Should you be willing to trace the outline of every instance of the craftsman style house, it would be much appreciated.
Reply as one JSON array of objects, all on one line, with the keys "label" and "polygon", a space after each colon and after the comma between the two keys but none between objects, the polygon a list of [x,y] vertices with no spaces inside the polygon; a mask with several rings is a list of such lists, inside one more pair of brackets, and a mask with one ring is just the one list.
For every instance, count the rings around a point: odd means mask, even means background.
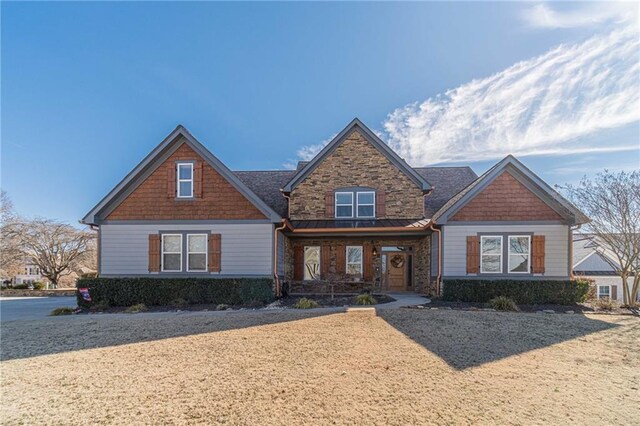
[{"label": "craftsman style house", "polygon": [[99,231],[99,276],[274,277],[275,292],[307,293],[377,291],[412,291],[431,294],[439,292],[443,281],[454,278],[568,279],[572,272],[572,228],[588,221],[586,217],[515,158],[510,155],[479,177],[468,167],[411,167],[356,118],[309,162],[301,162],[295,171],[231,171],[180,125],[81,220]]}]

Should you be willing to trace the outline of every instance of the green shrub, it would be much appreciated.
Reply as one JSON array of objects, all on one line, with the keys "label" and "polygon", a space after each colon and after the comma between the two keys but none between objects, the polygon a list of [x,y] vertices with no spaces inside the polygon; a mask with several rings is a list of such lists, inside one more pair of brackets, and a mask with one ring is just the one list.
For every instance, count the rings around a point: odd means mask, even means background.
[{"label": "green shrub", "polygon": [[141,303],[139,304],[133,305],[129,307],[125,310],[125,312],[130,313],[135,313],[144,312],[148,310],[147,306],[145,304]]},{"label": "green shrub", "polygon": [[446,301],[453,301],[486,303],[495,298],[501,296],[508,297],[518,304],[553,304],[568,305],[585,301],[589,286],[589,282],[584,280],[517,280],[510,279],[498,280],[469,279],[462,279],[458,280],[444,280],[442,299]]},{"label": "green shrub", "polygon": [[33,285],[34,289],[37,290],[41,290],[45,289],[45,284],[41,282],[34,282]]},{"label": "green shrub", "polygon": [[109,303],[105,300],[101,300],[103,301],[100,301],[91,305],[91,310],[94,311],[104,311],[109,309],[110,307]]},{"label": "green shrub", "polygon": [[518,311],[518,307],[512,299],[503,296],[499,296],[489,301],[489,307],[498,311]]},{"label": "green shrub", "polygon": [[229,309],[229,305],[225,304],[218,304],[215,310],[222,311]]},{"label": "green shrub", "polygon": [[180,298],[172,301],[171,304],[172,305],[179,308],[184,308],[190,305],[189,304],[185,299]]},{"label": "green shrub", "polygon": [[371,294],[367,293],[366,293],[358,295],[355,299],[355,303],[358,305],[373,305],[377,304],[377,301]]},{"label": "green shrub", "polygon": [[311,299],[305,298],[300,298],[293,307],[296,309],[308,309],[317,308],[321,306],[315,301]]},{"label": "green shrub", "polygon": [[240,305],[250,303],[255,300],[265,303],[270,303],[273,299],[273,280],[266,278],[227,279],[205,278],[161,278],[146,277],[142,278],[105,278],[79,279],[76,284],[76,288],[88,288],[92,302],[87,302],[77,293],[78,305],[82,307],[90,307],[105,300],[111,306],[130,306],[141,303],[151,306],[158,305],[170,305],[174,300],[183,299],[189,304],[217,304]]},{"label": "green shrub", "polygon": [[11,288],[16,289],[28,289],[29,287],[29,285],[27,284],[16,284]]},{"label": "green shrub", "polygon": [[51,311],[50,316],[70,315],[74,313],[74,308],[68,307],[60,307],[62,308],[57,308]]}]

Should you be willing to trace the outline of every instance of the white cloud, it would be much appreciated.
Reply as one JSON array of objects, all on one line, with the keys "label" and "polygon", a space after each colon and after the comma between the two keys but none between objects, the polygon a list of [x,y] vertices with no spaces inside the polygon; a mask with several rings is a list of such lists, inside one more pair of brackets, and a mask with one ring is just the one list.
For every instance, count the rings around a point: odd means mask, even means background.
[{"label": "white cloud", "polygon": [[640,120],[640,63],[638,59],[640,44],[638,31],[632,26],[603,35],[595,36],[579,44],[562,45],[540,56],[523,61],[489,77],[472,81],[421,103],[410,104],[391,112],[384,123],[390,145],[411,164],[417,165],[461,161],[467,162],[501,158],[510,152],[516,155],[558,155],[570,153],[601,152],[638,149],[638,145],[621,144],[614,140],[603,143],[596,138],[581,138],[605,129],[614,128]]},{"label": "white cloud", "polygon": [[638,19],[638,4],[635,2],[584,2],[580,3],[567,3],[563,4],[563,9],[570,6],[570,9],[564,10],[557,10],[544,3],[534,5],[523,10],[521,17],[529,26],[539,28],[573,28],[597,25],[609,22],[615,22],[617,23],[635,21],[636,23]]}]

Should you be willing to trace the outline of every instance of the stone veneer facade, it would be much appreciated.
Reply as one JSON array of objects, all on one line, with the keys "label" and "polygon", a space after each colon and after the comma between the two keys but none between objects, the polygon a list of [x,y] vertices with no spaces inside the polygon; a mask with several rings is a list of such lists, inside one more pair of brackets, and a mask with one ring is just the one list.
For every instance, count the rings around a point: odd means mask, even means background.
[{"label": "stone veneer facade", "polygon": [[[330,282],[334,283],[334,293],[358,293],[366,290],[376,292],[388,290],[382,286],[381,267],[382,246],[411,246],[413,250],[413,286],[406,289],[413,292],[431,294],[434,290],[431,278],[431,240],[430,235],[416,237],[333,237],[285,238],[285,282],[288,283],[290,293],[327,294],[331,292]],[[373,257],[373,281],[369,282],[338,279],[311,281],[293,281],[294,261],[294,246],[315,246],[330,245],[330,254],[329,274],[336,274],[336,246],[340,245],[349,246],[356,246],[363,245],[367,243],[373,243],[379,255]]]},{"label": "stone veneer facade", "polygon": [[290,220],[309,220],[326,219],[325,193],[344,187],[369,187],[385,191],[385,215],[376,217],[380,219],[389,218],[395,219],[404,218],[416,219],[424,216],[422,189],[370,143],[359,130],[355,130],[301,182],[291,191],[289,204]]}]

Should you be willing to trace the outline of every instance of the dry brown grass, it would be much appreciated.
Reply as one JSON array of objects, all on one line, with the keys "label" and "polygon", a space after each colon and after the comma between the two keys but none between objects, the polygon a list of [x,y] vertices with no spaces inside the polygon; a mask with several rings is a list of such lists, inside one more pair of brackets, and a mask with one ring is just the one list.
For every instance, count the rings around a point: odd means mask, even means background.
[{"label": "dry brown grass", "polygon": [[2,424],[188,424],[192,423],[269,424],[630,424],[640,420],[640,321],[635,317],[525,314],[411,310],[389,310],[376,316],[373,310],[338,313],[299,311],[273,312],[113,315],[56,318],[55,327],[45,321],[3,324],[2,361],[0,365],[2,392]]}]

